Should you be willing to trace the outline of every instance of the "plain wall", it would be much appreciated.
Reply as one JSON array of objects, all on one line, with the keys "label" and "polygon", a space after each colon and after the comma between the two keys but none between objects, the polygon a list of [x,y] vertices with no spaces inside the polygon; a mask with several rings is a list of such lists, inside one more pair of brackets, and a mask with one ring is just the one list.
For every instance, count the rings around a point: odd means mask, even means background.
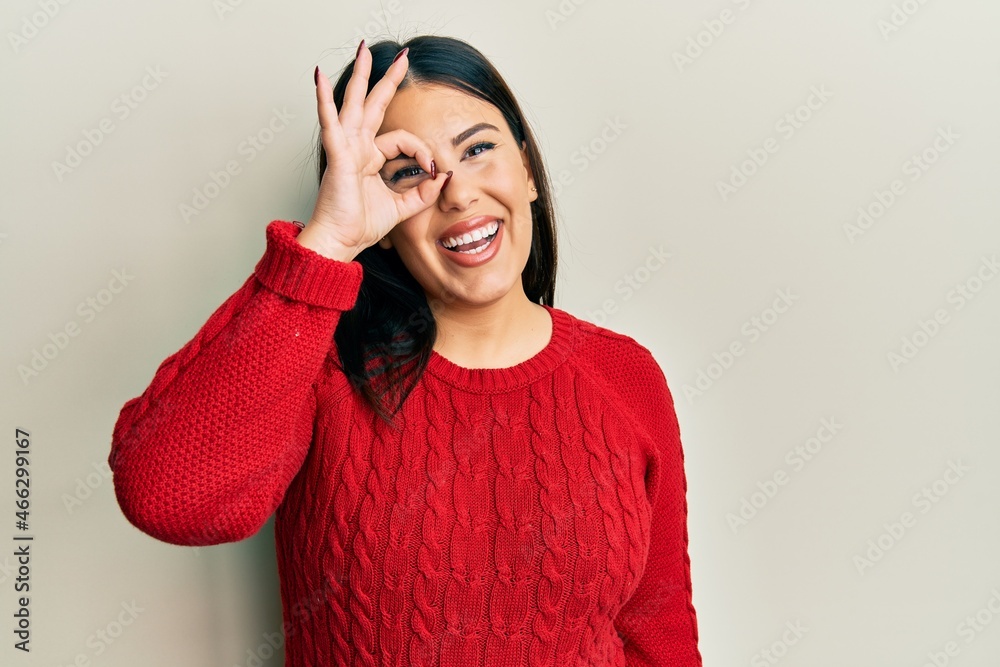
[{"label": "plain wall", "polygon": [[[705,665],[923,665],[954,641],[948,665],[987,667],[1000,655],[1000,536],[997,529],[1000,338],[999,224],[1000,3],[966,0],[623,2],[586,1],[481,3],[407,2],[71,2],[14,0],[3,4],[0,238],[3,433],[0,490],[5,519],[0,560],[0,664],[65,666],[80,658],[104,666],[247,666],[281,624],[272,524],[245,542],[195,549],[161,543],[133,528],[121,514],[104,467],[121,405],[144,391],[159,363],[189,340],[213,310],[245,280],[265,248],[264,226],[274,218],[308,220],[316,192],[314,65],[334,80],[361,40],[432,32],[464,38],[493,60],[517,94],[540,141],[557,194],[560,267],[556,306],[638,340],[653,351],[673,390],[686,454],[693,589]],[[14,428],[31,431],[32,652],[14,651]],[[180,211],[232,159],[242,170],[188,221]],[[72,322],[80,329],[34,376],[18,371]],[[292,118],[252,160],[240,144],[265,129],[277,111]],[[79,307],[108,287],[116,271],[131,277],[99,312]],[[118,620],[125,604],[141,609],[110,645],[95,638]],[[68,171],[58,167],[82,142],[87,153]]]}]

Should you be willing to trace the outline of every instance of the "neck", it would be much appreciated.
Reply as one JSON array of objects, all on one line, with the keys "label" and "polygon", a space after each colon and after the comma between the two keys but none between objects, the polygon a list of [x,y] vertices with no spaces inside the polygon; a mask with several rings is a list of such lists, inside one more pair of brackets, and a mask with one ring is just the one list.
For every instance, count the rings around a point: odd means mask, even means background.
[{"label": "neck", "polygon": [[493,303],[478,305],[461,304],[456,302],[442,306],[434,312],[437,334],[433,350],[455,364],[469,368],[503,368],[512,366],[531,357],[546,346],[551,336],[551,318],[543,307],[529,300],[522,290],[511,290],[508,294]]}]

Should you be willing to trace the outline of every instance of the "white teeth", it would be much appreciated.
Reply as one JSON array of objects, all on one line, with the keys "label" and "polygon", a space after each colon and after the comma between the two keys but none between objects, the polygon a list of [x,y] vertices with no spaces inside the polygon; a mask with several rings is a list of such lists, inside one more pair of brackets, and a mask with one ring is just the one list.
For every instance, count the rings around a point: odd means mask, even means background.
[{"label": "white teeth", "polygon": [[[478,228],[459,237],[453,237],[443,240],[442,243],[446,248],[452,248],[460,244],[469,243],[490,236],[496,232],[499,227],[499,221],[493,220],[482,228]],[[474,254],[479,251],[459,251]]]},{"label": "white teeth", "polygon": [[457,251],[461,254],[477,254],[481,252],[487,248],[491,244],[489,243],[471,250]]}]

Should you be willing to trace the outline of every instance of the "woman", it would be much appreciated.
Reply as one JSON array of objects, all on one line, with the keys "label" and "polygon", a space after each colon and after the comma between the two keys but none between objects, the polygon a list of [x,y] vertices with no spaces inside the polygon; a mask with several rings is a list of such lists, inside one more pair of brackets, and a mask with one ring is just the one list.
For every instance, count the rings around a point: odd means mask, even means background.
[{"label": "woman", "polygon": [[539,149],[508,87],[483,55],[461,40],[421,35],[405,43],[362,44],[334,87],[315,69],[320,131],[320,190],[308,224],[274,220],[266,227],[267,247],[253,274],[212,316],[192,340],[162,363],[144,394],[126,403],[116,424],[110,458],[118,501],[129,522],[155,538],[177,545],[210,545],[254,536],[274,512],[287,665],[411,665],[656,666],[701,664],[689,572],[683,456],[672,398],[661,370],[647,349],[628,337],[588,323],[552,306],[556,257],[551,198]]}]

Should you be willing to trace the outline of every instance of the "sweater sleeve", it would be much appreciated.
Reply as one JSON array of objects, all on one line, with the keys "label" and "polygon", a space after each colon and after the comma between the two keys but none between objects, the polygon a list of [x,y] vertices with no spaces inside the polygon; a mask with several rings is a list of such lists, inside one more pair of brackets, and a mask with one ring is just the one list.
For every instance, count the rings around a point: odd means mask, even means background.
[{"label": "sweater sleeve", "polygon": [[137,528],[155,538],[177,545],[208,545],[241,540],[256,534],[280,503],[309,450],[316,407],[314,385],[333,344],[333,334],[342,312],[354,307],[363,275],[361,263],[329,259],[297,243],[298,224],[275,219],[266,228],[266,250],[249,278],[210,317],[190,341],[160,364],[144,393],[124,403],[114,428],[109,459],[116,497],[125,517]]},{"label": "sweater sleeve", "polygon": [[615,625],[624,645],[626,667],[700,667],[703,661],[699,651],[696,614],[692,601],[687,525],[686,480],[680,434],[672,397],[662,370],[648,351],[640,346],[643,362],[629,368],[630,403],[639,423],[656,443],[657,456],[650,470],[652,499],[649,552],[644,572],[632,596],[616,616]]}]

